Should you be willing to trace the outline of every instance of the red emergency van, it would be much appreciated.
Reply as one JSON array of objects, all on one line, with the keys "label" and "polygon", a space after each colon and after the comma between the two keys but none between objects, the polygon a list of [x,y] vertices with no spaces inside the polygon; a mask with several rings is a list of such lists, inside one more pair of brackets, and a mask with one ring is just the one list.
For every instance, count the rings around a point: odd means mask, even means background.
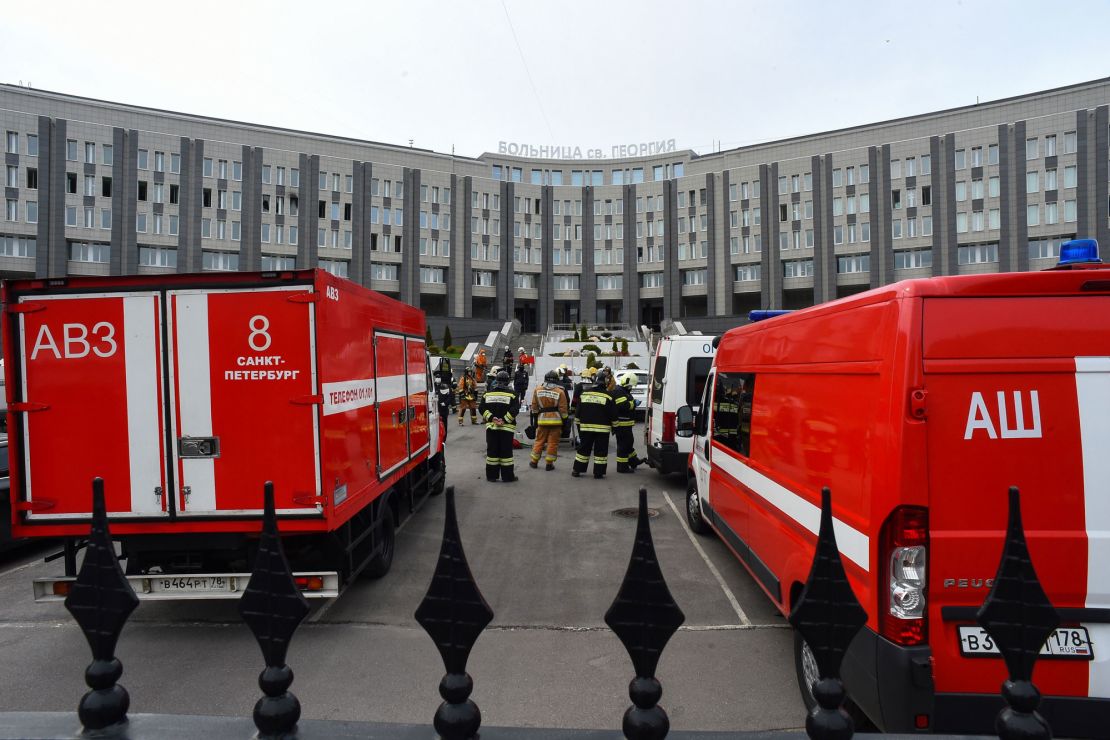
[{"label": "red emergency van", "polygon": [[[11,425],[12,532],[15,536],[66,538],[67,576],[73,576],[75,543],[88,534],[93,477],[102,477],[113,536],[120,541],[127,572],[141,598],[233,598],[244,587],[260,525],[264,482],[272,481],[286,552],[309,595],[335,595],[342,583],[363,572],[381,576],[392,562],[394,526],[444,483],[443,437],[436,403],[428,403],[429,374],[423,312],[318,269],[286,272],[72,278],[5,282],[3,289],[3,335]],[[68,587],[64,578],[36,583],[38,598],[62,597]]]},{"label": "red emergency van", "polygon": [[[870,617],[845,658],[843,671],[850,698],[879,727],[888,731],[992,732],[1006,670],[996,647],[975,622],[975,612],[988,593],[1001,556],[1009,486],[1019,486],[1027,539],[1040,580],[1064,621],[1046,645],[1033,678],[1045,697],[1041,709],[1058,736],[1106,737],[1110,710],[1110,269],[944,277],[906,281],[731,330],[722,337],[697,419],[686,409],[678,428],[695,439],[688,470],[687,520],[695,531],[715,530],[785,615],[798,597],[813,559],[822,486],[831,487],[836,537],[851,584]],[[796,636],[796,665],[803,696],[810,706],[816,667],[808,647]]]}]

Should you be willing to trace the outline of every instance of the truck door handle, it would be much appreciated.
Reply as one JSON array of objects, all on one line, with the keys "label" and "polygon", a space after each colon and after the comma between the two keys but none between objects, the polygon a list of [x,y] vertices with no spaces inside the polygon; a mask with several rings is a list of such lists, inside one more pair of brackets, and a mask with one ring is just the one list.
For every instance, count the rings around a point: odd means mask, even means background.
[{"label": "truck door handle", "polygon": [[213,436],[209,437],[178,437],[178,457],[185,459],[212,459],[220,457],[220,450],[219,437]]}]

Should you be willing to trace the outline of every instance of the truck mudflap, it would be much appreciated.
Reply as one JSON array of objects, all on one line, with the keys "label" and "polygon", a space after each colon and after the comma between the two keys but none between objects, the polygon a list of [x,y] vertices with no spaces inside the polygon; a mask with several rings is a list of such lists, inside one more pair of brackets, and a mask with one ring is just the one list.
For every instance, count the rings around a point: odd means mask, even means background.
[{"label": "truck mudflap", "polygon": [[[251,573],[207,573],[203,574],[157,574],[125,576],[140,600],[156,601],[240,599],[251,577]],[[339,594],[340,580],[338,572],[331,571],[293,572],[294,581],[305,598],[336,598]],[[57,577],[33,579],[34,602],[61,601],[65,599],[77,577]]]}]

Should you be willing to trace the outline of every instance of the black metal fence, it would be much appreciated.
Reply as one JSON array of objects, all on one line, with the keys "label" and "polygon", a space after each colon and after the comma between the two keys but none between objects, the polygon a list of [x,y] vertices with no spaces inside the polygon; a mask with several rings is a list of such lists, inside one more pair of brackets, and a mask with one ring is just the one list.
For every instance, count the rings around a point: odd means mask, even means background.
[{"label": "black metal fence", "polygon": [[[138,601],[119,565],[109,533],[102,480],[93,482],[93,519],[84,562],[64,603],[87,637],[93,659],[84,673],[89,690],[78,703],[77,720],[65,713],[0,713],[0,738],[204,738],[208,740],[348,738],[366,740],[427,740],[431,728],[366,722],[300,721],[300,703],[292,692],[293,672],[286,663],[287,646],[310,608],[293,579],[278,536],[272,483],[264,485],[265,509],[260,544],[251,578],[239,604],[240,614],[260,645],[264,662],[253,719],[135,714],[129,715],[129,695],[120,682],[124,669],[114,652],[122,629]],[[474,683],[465,668],[471,649],[494,616],[471,573],[460,538],[453,489],[446,492],[446,516],[442,545],[432,582],[414,617],[436,644],[446,669],[438,687],[443,700],[431,719],[436,734],[445,740],[467,740],[480,734],[488,740],[599,740],[619,737],[617,730],[570,730],[483,728],[480,709],[470,697]],[[733,738],[798,738],[799,733],[669,732],[668,716],[659,702],[663,689],[655,673],[663,649],[686,618],[670,594],[657,560],[649,523],[646,489],[640,488],[636,534],[628,569],[605,619],[630,654],[634,674],[628,688],[631,703],[622,720],[623,737],[633,740]],[[1007,740],[1051,738],[1050,727],[1036,711],[1041,698],[1030,677],[1041,648],[1060,620],[1036,577],[1024,536],[1017,488],[1010,488],[1006,540],[993,588],[976,616],[980,625],[990,634],[1004,658],[1010,676],[1001,689],[1006,705],[994,722],[999,737]],[[818,705],[805,718],[806,735],[817,740],[847,740],[854,735],[853,721],[843,707],[846,696],[839,672],[846,649],[867,618],[846,577],[833,532],[830,491],[822,490],[821,521],[814,560],[806,585],[788,620],[810,645],[820,674],[812,689]]]}]

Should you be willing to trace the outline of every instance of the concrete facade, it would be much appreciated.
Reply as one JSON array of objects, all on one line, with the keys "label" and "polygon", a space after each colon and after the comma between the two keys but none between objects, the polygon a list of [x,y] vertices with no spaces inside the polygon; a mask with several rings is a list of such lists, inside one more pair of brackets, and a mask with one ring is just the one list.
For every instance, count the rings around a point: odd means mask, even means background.
[{"label": "concrete facade", "polygon": [[264,270],[319,266],[422,308],[431,316],[497,322],[518,317],[529,331],[554,322],[658,323],[664,317],[723,327],[754,308],[799,308],[905,278],[1036,269],[1053,264],[1061,242],[1076,235],[1110,239],[1107,206],[1110,133],[1110,80],[1105,79],[998,101],[698,156],[689,151],[619,159],[551,160],[487,153],[475,158],[106,102],[0,84],[0,129],[5,135],[5,218],[0,223],[0,273],[6,276],[157,273],[209,270]]}]

